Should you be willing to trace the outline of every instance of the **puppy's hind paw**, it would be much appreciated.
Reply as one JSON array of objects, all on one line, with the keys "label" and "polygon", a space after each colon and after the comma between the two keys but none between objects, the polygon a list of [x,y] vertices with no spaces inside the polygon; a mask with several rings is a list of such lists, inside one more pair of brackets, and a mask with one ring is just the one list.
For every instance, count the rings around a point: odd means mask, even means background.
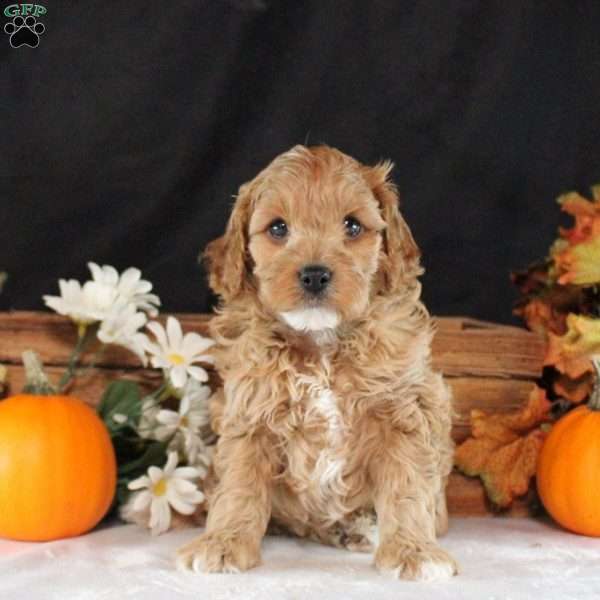
[{"label": "puppy's hind paw", "polygon": [[258,545],[252,544],[236,535],[231,535],[224,532],[203,533],[205,534],[177,550],[176,563],[178,569],[184,571],[215,573],[221,572],[226,573],[234,573],[250,569],[260,563],[260,555]]},{"label": "puppy's hind paw", "polygon": [[418,581],[438,581],[448,579],[458,573],[458,563],[445,551],[432,543],[416,544],[398,543],[388,542],[379,547],[375,556],[375,564],[380,573],[399,579]]}]

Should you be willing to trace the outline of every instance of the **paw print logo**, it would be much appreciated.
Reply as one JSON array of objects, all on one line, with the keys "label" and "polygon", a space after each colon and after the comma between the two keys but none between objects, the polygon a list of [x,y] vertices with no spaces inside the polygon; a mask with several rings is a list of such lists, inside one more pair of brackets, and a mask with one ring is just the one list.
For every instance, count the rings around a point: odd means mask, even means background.
[{"label": "paw print logo", "polygon": [[39,36],[44,33],[46,27],[33,16],[30,15],[25,18],[21,16],[15,16],[12,21],[5,24],[4,30],[10,37],[10,43],[13,48],[17,48],[24,45],[34,48],[38,46],[39,42]]}]

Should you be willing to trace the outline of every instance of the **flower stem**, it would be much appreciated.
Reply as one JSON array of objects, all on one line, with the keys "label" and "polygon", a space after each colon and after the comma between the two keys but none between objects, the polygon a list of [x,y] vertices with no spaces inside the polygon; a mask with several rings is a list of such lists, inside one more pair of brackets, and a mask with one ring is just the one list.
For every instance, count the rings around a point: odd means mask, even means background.
[{"label": "flower stem", "polygon": [[90,370],[94,368],[98,359],[102,356],[106,348],[106,344],[102,344],[98,350],[94,353],[90,361],[89,365],[88,365],[77,373],[77,376],[82,377],[86,376]]},{"label": "flower stem", "polygon": [[174,395],[174,391],[172,387],[168,382],[160,387],[164,389],[162,389],[160,394],[158,396],[158,401],[161,402],[167,399],[173,395]]},{"label": "flower stem", "polygon": [[593,411],[600,411],[600,356],[598,357],[593,357],[592,362],[595,372],[595,377],[594,386],[592,392],[588,401],[588,408]]},{"label": "flower stem", "polygon": [[58,388],[62,393],[74,377],[79,358],[81,355],[86,344],[87,325],[80,323],[78,326],[78,339],[73,351],[70,356],[68,365],[58,384]]},{"label": "flower stem", "polygon": [[51,395],[56,394],[56,389],[52,386],[43,370],[43,365],[38,355],[31,350],[27,350],[22,353],[22,358],[26,376],[26,383],[23,389],[25,393],[40,395]]},{"label": "flower stem", "polygon": [[163,382],[158,388],[143,398],[142,401],[151,399],[156,401],[157,405],[172,395],[172,390],[167,382]]}]

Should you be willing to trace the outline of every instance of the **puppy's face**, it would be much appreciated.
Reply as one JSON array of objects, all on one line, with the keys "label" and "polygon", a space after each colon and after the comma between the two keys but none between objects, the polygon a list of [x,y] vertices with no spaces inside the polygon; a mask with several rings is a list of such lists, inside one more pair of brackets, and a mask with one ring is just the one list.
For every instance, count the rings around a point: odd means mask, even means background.
[{"label": "puppy's face", "polygon": [[367,306],[373,277],[377,271],[385,223],[380,214],[378,203],[360,172],[357,164],[338,160],[328,162],[289,152],[274,165],[268,177],[257,186],[255,201],[248,228],[249,250],[259,297],[264,305],[296,329],[320,329],[334,327],[341,321],[358,317]]},{"label": "puppy's face", "polygon": [[395,191],[387,180],[390,164],[369,168],[336,150],[326,147],[310,148],[296,147],[277,158],[251,182],[242,186],[225,236],[212,243],[207,250],[211,271],[211,286],[227,300],[243,292],[256,294],[264,307],[296,330],[320,330],[334,328],[341,322],[358,318],[364,313],[376,288],[391,290],[400,276],[407,275],[412,260],[417,269],[418,253],[408,229],[399,215]]}]

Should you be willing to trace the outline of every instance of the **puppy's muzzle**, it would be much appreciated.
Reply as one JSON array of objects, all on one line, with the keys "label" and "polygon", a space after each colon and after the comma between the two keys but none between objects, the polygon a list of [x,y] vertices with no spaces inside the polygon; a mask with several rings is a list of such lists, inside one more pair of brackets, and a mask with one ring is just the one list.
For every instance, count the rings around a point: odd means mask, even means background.
[{"label": "puppy's muzzle", "polygon": [[304,291],[313,296],[317,296],[323,293],[329,285],[332,278],[332,271],[323,265],[305,265],[298,273],[299,282]]}]

